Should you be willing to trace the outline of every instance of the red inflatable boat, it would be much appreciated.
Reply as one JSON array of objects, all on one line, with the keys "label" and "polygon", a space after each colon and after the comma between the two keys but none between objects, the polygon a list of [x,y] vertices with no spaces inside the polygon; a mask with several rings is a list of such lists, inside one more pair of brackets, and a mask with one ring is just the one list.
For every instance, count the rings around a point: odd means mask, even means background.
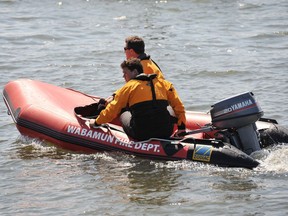
[{"label": "red inflatable boat", "polygon": [[[109,151],[121,151],[126,153],[144,157],[167,160],[190,160],[218,165],[227,167],[243,167],[252,169],[258,165],[259,163],[243,151],[228,143],[215,139],[215,133],[221,130],[221,125],[225,120],[216,118],[223,118],[215,112],[212,121],[219,128],[211,127],[207,127],[211,122],[211,115],[197,112],[187,112],[187,128],[189,128],[189,134],[181,139],[173,139],[165,140],[152,138],[146,141],[140,141],[134,140],[127,136],[119,123],[118,119],[115,119],[110,123],[97,128],[90,128],[87,124],[88,119],[74,113],[75,107],[79,107],[98,102],[100,98],[96,96],[92,96],[81,92],[56,86],[38,81],[26,79],[22,79],[10,82],[5,87],[3,93],[3,97],[9,112],[16,125],[20,133],[27,136],[48,141],[65,149],[82,152]],[[244,110],[247,106],[243,102]],[[224,131],[221,136],[225,135]]]}]

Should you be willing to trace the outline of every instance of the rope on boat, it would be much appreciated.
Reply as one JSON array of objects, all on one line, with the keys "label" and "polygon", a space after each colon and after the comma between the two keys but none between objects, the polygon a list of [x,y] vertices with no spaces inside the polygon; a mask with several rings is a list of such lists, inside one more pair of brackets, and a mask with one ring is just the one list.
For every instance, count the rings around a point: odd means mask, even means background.
[{"label": "rope on boat", "polygon": [[82,92],[71,88],[67,88],[65,89],[70,90],[81,94],[91,98],[96,101],[95,99],[100,99],[101,97],[88,94]]}]

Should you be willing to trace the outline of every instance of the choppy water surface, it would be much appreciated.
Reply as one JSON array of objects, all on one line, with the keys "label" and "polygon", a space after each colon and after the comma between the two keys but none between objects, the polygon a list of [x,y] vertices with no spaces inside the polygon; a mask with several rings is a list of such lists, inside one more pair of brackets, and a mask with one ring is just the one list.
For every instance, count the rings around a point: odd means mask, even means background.
[{"label": "choppy water surface", "polygon": [[[40,1],[0,0],[0,83],[2,88],[9,81],[21,78],[35,79],[105,97],[118,88],[124,83],[119,65],[124,59],[123,47],[125,38],[129,35],[139,35],[145,39],[147,51],[161,67],[167,79],[173,82],[187,109],[207,112],[212,104],[226,97],[246,91],[253,91],[265,113],[265,117],[275,118],[283,126],[288,126],[287,74],[288,62],[288,2],[284,0],[274,1],[260,0],[233,1],[235,0],[132,1],[102,0]],[[91,155],[77,154],[65,151],[46,143],[20,136],[2,100],[0,104],[1,109],[0,142],[0,185],[1,189],[0,206],[1,215],[183,215],[288,215],[287,195],[288,157],[288,148],[285,144],[262,151],[253,156],[261,160],[261,166],[254,170],[222,168],[184,161],[178,162],[166,162],[152,161],[116,153],[100,153]]]}]

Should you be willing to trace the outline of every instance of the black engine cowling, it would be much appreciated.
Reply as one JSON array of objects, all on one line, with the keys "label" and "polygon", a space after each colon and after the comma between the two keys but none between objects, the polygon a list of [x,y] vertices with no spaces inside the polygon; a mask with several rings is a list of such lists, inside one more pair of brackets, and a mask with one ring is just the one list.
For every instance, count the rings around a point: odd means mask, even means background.
[{"label": "black engine cowling", "polygon": [[260,145],[260,141],[255,122],[260,119],[263,114],[262,110],[256,101],[252,92],[247,92],[225,99],[213,105],[210,111],[211,116],[212,120],[212,125],[218,129],[222,130],[225,129],[230,129],[236,132],[229,137],[231,143],[239,148],[243,151],[248,154],[261,149]]},{"label": "black engine cowling", "polygon": [[212,119],[212,124],[216,127],[220,129],[231,128],[239,128],[248,125],[257,121],[263,114],[262,110],[256,101],[252,92],[245,92],[247,93],[240,94],[223,100],[213,105],[210,111]]}]

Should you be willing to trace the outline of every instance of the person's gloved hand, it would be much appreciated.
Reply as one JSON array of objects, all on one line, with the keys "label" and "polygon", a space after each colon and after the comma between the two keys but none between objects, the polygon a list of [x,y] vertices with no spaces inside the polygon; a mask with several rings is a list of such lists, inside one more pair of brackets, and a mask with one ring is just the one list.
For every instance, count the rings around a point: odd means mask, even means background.
[{"label": "person's gloved hand", "polygon": [[87,106],[75,107],[74,109],[75,113],[84,117],[91,116],[95,115],[98,108],[98,103],[92,103],[94,104],[85,105]]},{"label": "person's gloved hand", "polygon": [[187,134],[186,129],[185,123],[184,125],[183,123],[180,125],[178,125],[178,130],[175,132],[174,136],[177,137],[182,137],[186,135]]},{"label": "person's gloved hand", "polygon": [[186,135],[187,133],[185,129],[183,130],[177,130],[174,135],[176,137],[182,137]]},{"label": "person's gloved hand", "polygon": [[92,127],[96,128],[101,126],[101,123],[100,125],[98,124],[97,123],[95,119],[90,119],[89,122],[89,126]]},{"label": "person's gloved hand", "polygon": [[98,103],[98,105],[97,109],[98,113],[99,113],[106,108],[106,103],[107,103],[105,99],[103,98],[101,98]]}]

